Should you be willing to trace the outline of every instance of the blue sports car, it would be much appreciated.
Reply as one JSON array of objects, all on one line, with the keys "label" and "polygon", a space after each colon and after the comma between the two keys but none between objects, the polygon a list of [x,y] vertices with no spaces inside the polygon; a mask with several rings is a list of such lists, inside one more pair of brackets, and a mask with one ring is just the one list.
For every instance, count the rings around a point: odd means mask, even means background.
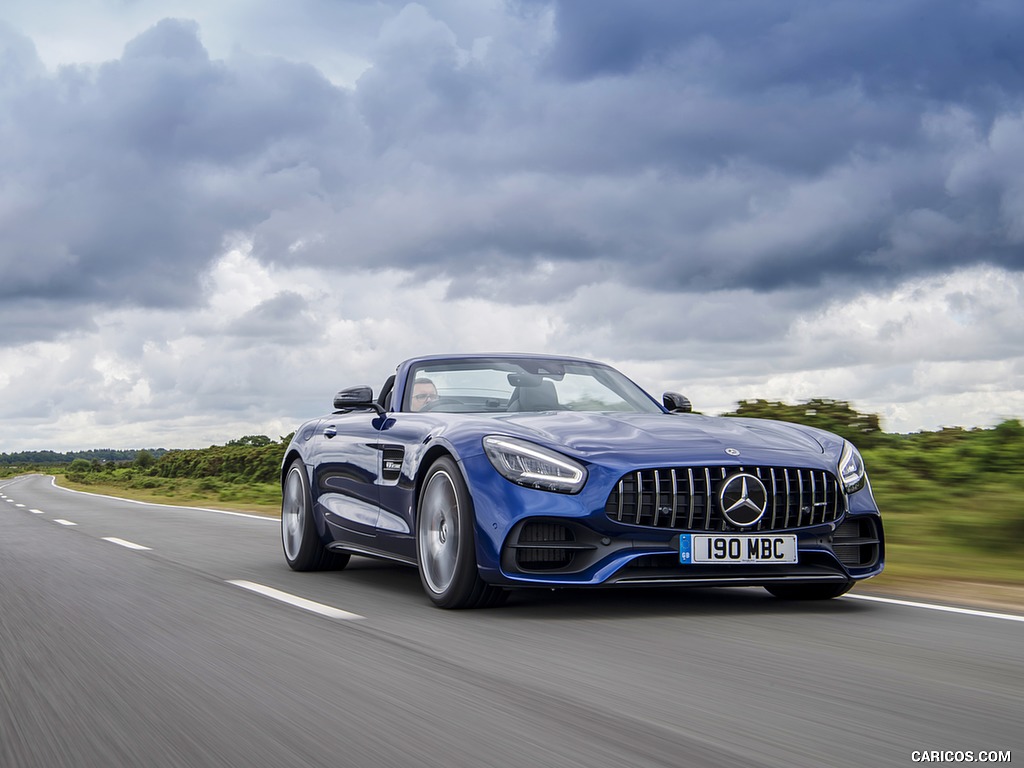
[{"label": "blue sports car", "polygon": [[343,569],[352,554],[391,559],[417,567],[427,596],[440,608],[466,608],[500,604],[510,588],[628,586],[761,586],[780,599],[826,599],[844,594],[856,582],[882,572],[884,555],[883,527],[860,454],[852,444],[834,434],[792,423],[695,415],[683,395],[667,392],[661,404],[611,366],[583,359],[505,354],[418,357],[401,363],[375,398],[367,385],[339,391],[332,414],[303,423],[288,446],[282,466],[282,540],[286,560],[294,570]]}]

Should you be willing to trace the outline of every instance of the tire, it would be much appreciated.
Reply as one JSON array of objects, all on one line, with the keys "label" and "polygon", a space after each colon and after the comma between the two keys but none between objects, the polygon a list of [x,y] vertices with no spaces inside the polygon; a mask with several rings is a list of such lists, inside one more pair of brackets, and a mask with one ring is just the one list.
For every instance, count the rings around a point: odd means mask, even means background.
[{"label": "tire", "polygon": [[765,586],[766,590],[775,597],[786,600],[824,600],[838,597],[846,593],[853,587],[855,582],[850,581],[841,583],[797,584]]},{"label": "tire", "polygon": [[440,458],[431,465],[424,479],[417,505],[416,540],[418,568],[424,591],[437,607],[452,609],[489,607],[500,604],[505,596],[504,589],[486,584],[480,577],[477,568],[474,528],[475,517],[471,498],[461,472],[452,458],[446,456]]},{"label": "tire", "polygon": [[284,555],[289,566],[295,571],[341,570],[349,563],[350,554],[329,552],[323,545],[318,534],[313,516],[310,487],[304,464],[301,459],[296,459],[289,466],[282,488],[281,532]]}]

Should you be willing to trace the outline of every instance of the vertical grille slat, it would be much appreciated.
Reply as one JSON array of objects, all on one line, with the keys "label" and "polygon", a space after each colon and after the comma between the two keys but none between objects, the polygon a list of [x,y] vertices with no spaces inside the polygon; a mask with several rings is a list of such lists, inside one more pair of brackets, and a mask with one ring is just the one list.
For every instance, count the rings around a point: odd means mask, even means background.
[{"label": "vertical grille slat", "polygon": [[661,495],[660,470],[654,470],[654,501],[653,505],[654,511],[654,519],[653,524],[656,528],[658,524],[661,506]]},{"label": "vertical grille slat", "polygon": [[[799,528],[833,522],[841,518],[846,510],[846,499],[834,475],[824,470],[781,467],[702,466],[698,467],[663,467],[633,471],[620,478],[609,495],[605,509],[608,518],[622,523],[657,529],[738,532]],[[718,495],[724,481],[741,472],[752,475],[760,480],[767,494],[765,513],[758,522],[748,527],[736,527],[723,516]]]},{"label": "vertical grille slat", "polygon": [[705,519],[704,530],[711,530],[711,519],[713,504],[713,491],[711,479],[710,468],[705,468],[704,471],[706,491],[704,497]]},{"label": "vertical grille slat", "polygon": [[804,523],[804,476],[803,473],[797,475],[797,483],[800,487],[800,499],[797,503],[797,528],[801,527]]},{"label": "vertical grille slat", "polygon": [[786,497],[785,508],[786,514],[785,516],[784,529],[789,527],[791,499],[792,497],[789,470],[784,470],[785,482],[785,491]]},{"label": "vertical grille slat", "polygon": [[687,529],[692,529],[693,525],[696,496],[695,490],[693,469],[689,468],[687,471],[688,481],[688,487],[689,491],[688,496],[688,516]]},{"label": "vertical grille slat", "polygon": [[675,528],[676,524],[678,509],[678,503],[679,497],[677,476],[675,467],[671,469],[672,493],[672,511],[670,527]]},{"label": "vertical grille slat", "polygon": [[637,525],[643,525],[643,472],[636,472],[637,494],[637,513],[636,521]]},{"label": "vertical grille slat", "polygon": [[815,517],[821,507],[821,503],[816,493],[818,485],[818,480],[816,471],[815,472],[810,473],[810,490],[811,499],[809,524],[812,525],[815,523]]}]

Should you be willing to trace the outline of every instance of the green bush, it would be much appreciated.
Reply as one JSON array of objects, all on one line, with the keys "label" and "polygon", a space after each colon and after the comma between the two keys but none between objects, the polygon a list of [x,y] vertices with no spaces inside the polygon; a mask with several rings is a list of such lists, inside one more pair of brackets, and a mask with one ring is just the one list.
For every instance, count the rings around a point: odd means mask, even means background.
[{"label": "green bush", "polygon": [[93,468],[92,462],[83,458],[73,460],[67,470],[70,473],[74,473],[79,475],[92,472]]},{"label": "green bush", "polygon": [[762,418],[798,423],[830,431],[849,440],[862,449],[879,444],[885,436],[881,429],[879,415],[858,413],[848,402],[822,398],[815,398],[796,405],[790,405],[779,402],[759,399],[741,401],[735,411],[724,415],[728,416]]},{"label": "green bush", "polygon": [[158,474],[164,477],[190,477],[194,478],[215,477],[226,482],[238,483],[257,482],[277,482],[285,446],[283,443],[263,442],[252,435],[242,441],[234,441],[223,446],[212,446],[206,449],[179,450],[166,453],[157,462],[155,468]]}]

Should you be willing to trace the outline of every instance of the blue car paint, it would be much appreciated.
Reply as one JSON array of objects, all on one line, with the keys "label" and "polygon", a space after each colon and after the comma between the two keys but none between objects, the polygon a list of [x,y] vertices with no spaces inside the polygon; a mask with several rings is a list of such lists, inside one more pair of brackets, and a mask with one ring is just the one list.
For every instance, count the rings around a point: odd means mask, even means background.
[{"label": "blue car paint", "polygon": [[[414,358],[397,367],[391,410],[384,414],[369,411],[335,414],[302,424],[286,452],[284,469],[298,456],[305,463],[313,492],[317,529],[326,545],[415,564],[415,512],[420,479],[436,458],[447,453],[457,461],[474,502],[476,525],[476,557],[480,575],[487,583],[528,586],[596,586],[604,583],[631,561],[646,555],[677,553],[680,531],[620,523],[605,515],[605,503],[619,478],[633,470],[666,466],[797,466],[835,474],[844,442],[837,435],[801,425],[756,419],[710,417],[693,414],[671,414],[652,398],[656,413],[549,412],[545,413],[413,413],[400,411],[413,368],[428,362],[484,357],[467,355]],[[501,554],[509,534],[520,521],[533,518],[579,521],[598,536],[610,539],[606,553],[583,571],[571,573],[513,573],[501,567]],[[578,494],[566,494],[518,486],[497,472],[484,452],[482,438],[488,434],[521,438],[571,457],[588,468],[587,482]],[[831,561],[836,572],[856,581],[880,573],[884,563],[884,541],[877,562],[868,568],[845,567],[821,541],[837,527],[830,523],[786,532],[797,534],[800,554]],[[847,496],[848,507],[843,519],[880,516],[868,483],[864,488]],[[381,478],[381,456],[387,447],[403,451],[401,475],[389,482]],[[501,358],[567,360],[533,355],[494,355]],[[324,434],[330,427],[337,431],[331,438]]]}]

